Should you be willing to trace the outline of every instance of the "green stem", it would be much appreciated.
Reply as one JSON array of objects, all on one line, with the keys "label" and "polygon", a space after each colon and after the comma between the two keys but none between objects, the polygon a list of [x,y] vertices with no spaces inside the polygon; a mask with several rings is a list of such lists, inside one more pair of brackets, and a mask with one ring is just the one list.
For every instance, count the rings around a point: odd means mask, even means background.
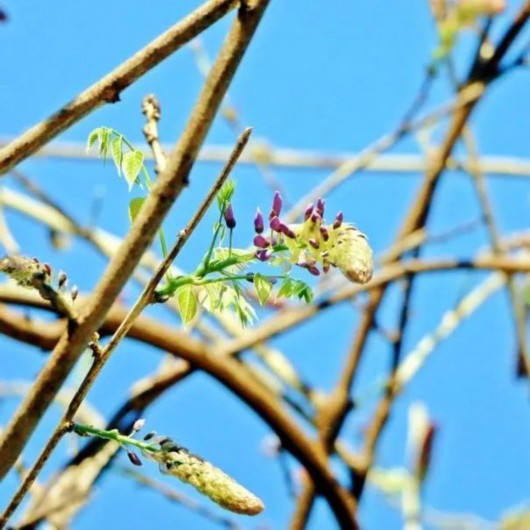
[{"label": "green stem", "polygon": [[220,231],[222,227],[222,222],[224,213],[224,209],[221,209],[220,215],[218,220],[216,229],[213,236],[210,246],[202,264],[197,271],[197,275],[204,275],[208,273],[208,269],[212,254]]},{"label": "green stem", "polygon": [[148,442],[137,440],[131,437],[121,434],[118,430],[114,429],[109,431],[78,423],[73,423],[72,431],[81,436],[95,436],[104,439],[114,441],[121,445],[130,445],[138,448],[143,451],[154,452],[158,452],[158,447]]},{"label": "green stem", "polygon": [[[149,193],[151,190],[151,186],[152,182],[149,173],[146,168],[145,164],[142,164],[141,170],[146,188]],[[167,256],[167,244],[166,240],[165,235],[161,227],[158,232],[162,254],[164,258]],[[137,150],[124,136],[117,132],[118,131],[113,130],[115,135],[120,135],[124,144],[133,152]],[[169,273],[166,276],[168,280],[172,278]]]}]

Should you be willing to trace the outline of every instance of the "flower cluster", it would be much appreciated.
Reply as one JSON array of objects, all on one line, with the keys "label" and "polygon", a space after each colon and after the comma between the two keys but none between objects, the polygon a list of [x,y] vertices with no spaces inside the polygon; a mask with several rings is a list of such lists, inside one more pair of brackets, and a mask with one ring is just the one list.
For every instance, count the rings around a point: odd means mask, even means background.
[{"label": "flower cluster", "polygon": [[162,473],[169,474],[190,485],[222,507],[236,513],[248,515],[255,515],[263,511],[264,506],[261,500],[222,471],[210,463],[198,456],[189,452],[186,448],[178,444],[169,437],[157,436],[152,432],[143,439],[154,443],[150,446],[155,450],[144,450],[141,454],[158,463]]},{"label": "flower cluster", "polygon": [[324,273],[328,272],[331,266],[336,267],[352,282],[365,283],[371,279],[373,272],[373,254],[365,235],[352,225],[344,222],[342,211],[337,214],[332,224],[326,225],[324,220],[325,202],[319,198],[315,205],[311,204],[306,208],[303,223],[287,224],[281,220],[282,198],[279,192],[275,192],[269,218],[270,234],[265,235],[265,225],[263,216],[259,208],[254,219],[255,236],[253,242],[257,248],[256,257],[262,261],[268,261],[280,244],[288,250],[290,262],[306,269],[315,276],[320,274],[319,265]]},{"label": "flower cluster", "polygon": [[0,259],[0,272],[7,274],[10,277],[19,285],[26,288],[32,288],[37,290],[42,298],[49,301],[53,306],[61,312],[71,317],[75,314],[71,302],[75,301],[78,295],[78,288],[74,285],[71,289],[68,298],[66,291],[68,283],[67,275],[61,270],[57,276],[56,286],[54,286],[53,272],[49,264],[40,262],[37,258],[30,258],[26,256],[18,255],[10,255]]},{"label": "flower cluster", "polygon": [[250,515],[255,515],[263,511],[264,505],[262,501],[222,471],[200,457],[191,453],[184,447],[178,444],[170,437],[162,436],[157,436],[155,432],[148,433],[142,440],[138,440],[133,437],[145,426],[145,419],[139,419],[134,424],[130,436],[122,434],[116,429],[106,430],[79,423],[70,424],[70,430],[81,436],[93,436],[116,442],[125,449],[130,460],[136,466],[142,466],[141,460],[131,447],[137,447],[144,456],[158,463],[161,473],[169,474],[194,487],[200,492],[225,509],[241,514]]}]

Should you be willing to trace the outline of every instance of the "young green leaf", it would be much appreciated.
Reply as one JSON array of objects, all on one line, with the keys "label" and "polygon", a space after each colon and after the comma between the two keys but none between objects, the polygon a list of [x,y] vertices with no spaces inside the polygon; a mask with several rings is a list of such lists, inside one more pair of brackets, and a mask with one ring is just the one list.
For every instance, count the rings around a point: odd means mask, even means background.
[{"label": "young green leaf", "polygon": [[111,151],[114,163],[117,169],[118,175],[121,175],[122,164],[123,160],[123,151],[122,147],[123,147],[122,143],[123,137],[122,135],[118,135],[113,138],[111,142]]},{"label": "young green leaf", "polygon": [[287,277],[282,283],[279,289],[277,294],[277,298],[290,298],[293,294],[295,286],[295,282],[291,279]]},{"label": "young green leaf", "polygon": [[112,130],[106,127],[101,127],[99,130],[99,155],[103,157],[104,161],[106,161],[108,155],[108,151],[111,134]]},{"label": "young green leaf", "polygon": [[122,168],[123,174],[129,185],[129,190],[131,189],[135,182],[142,167],[144,158],[142,151],[134,150],[136,151],[131,151],[123,155]]},{"label": "young green leaf", "polygon": [[132,199],[131,200],[129,204],[129,216],[131,223],[134,221],[140,210],[146,198],[142,197],[136,197]]},{"label": "young green leaf", "polygon": [[232,179],[228,179],[222,187],[217,196],[218,205],[221,212],[224,213],[224,211],[229,202],[230,202],[235,190],[235,181]]},{"label": "young green leaf", "polygon": [[254,284],[257,295],[261,306],[265,304],[271,292],[273,287],[271,283],[264,277],[257,272],[254,276]]},{"label": "young green leaf", "polygon": [[100,134],[100,129],[102,128],[96,128],[89,134],[87,142],[86,151],[89,152],[99,138]]},{"label": "young green leaf", "polygon": [[188,325],[193,319],[195,317],[198,308],[197,303],[197,299],[192,285],[185,285],[178,290],[176,295],[177,299],[177,302],[181,318],[184,326]]},{"label": "young green leaf", "polygon": [[293,280],[293,290],[291,296],[297,296],[300,300],[304,299],[307,303],[311,303],[313,297],[313,293],[310,287],[304,282],[300,280]]}]

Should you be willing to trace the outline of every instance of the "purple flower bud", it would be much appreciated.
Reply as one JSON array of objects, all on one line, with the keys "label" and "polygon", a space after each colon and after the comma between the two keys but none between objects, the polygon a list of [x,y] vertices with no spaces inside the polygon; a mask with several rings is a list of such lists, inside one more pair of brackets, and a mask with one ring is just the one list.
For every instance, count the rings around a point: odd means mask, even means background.
[{"label": "purple flower bud", "polygon": [[254,238],[253,242],[255,246],[259,248],[264,249],[268,248],[270,244],[269,240],[262,235],[256,235]]},{"label": "purple flower bud", "polygon": [[314,223],[318,222],[316,221],[321,221],[322,219],[321,217],[315,209],[311,215],[311,221]]},{"label": "purple flower bud", "polygon": [[326,227],[322,226],[320,228],[320,232],[324,240],[324,241],[328,241],[329,237],[329,233]]},{"label": "purple flower bud", "polygon": [[315,239],[309,239],[309,241],[308,241],[311,246],[316,249],[319,249],[320,246],[317,240]]},{"label": "purple flower bud", "polygon": [[141,419],[136,420],[134,424],[133,425],[132,429],[134,432],[138,432],[139,431],[144,427],[145,423],[145,419],[141,418]]},{"label": "purple flower bud", "polygon": [[320,272],[318,269],[315,265],[309,265],[308,263],[307,268],[307,269],[312,275],[317,276],[321,275],[320,274]]},{"label": "purple flower bud", "polygon": [[270,221],[270,228],[275,231],[279,232],[280,230],[281,224],[282,224],[277,216],[274,216]]},{"label": "purple flower bud", "polygon": [[272,209],[276,216],[279,216],[282,206],[283,203],[281,195],[279,191],[276,191],[273,198]]},{"label": "purple flower bud", "polygon": [[45,270],[47,275],[50,276],[51,276],[52,272],[50,264],[44,263],[42,264]]},{"label": "purple flower bud", "polygon": [[137,466],[141,466],[143,465],[141,460],[140,459],[132,450],[128,449],[127,450],[127,454],[131,463]]},{"label": "purple flower bud", "polygon": [[273,285],[277,284],[277,278],[268,278],[268,281]]},{"label": "purple flower bud", "polygon": [[316,210],[319,215],[323,217],[324,213],[325,205],[325,201],[321,198],[320,197],[317,201]]},{"label": "purple flower bud", "polygon": [[224,213],[224,218],[227,226],[231,231],[236,225],[236,221],[234,216],[233,209],[231,204],[229,204],[226,209]]},{"label": "purple flower bud", "polygon": [[270,257],[272,253],[271,254],[270,250],[258,250],[256,253],[256,258],[261,261],[263,262],[267,261]]},{"label": "purple flower bud", "polygon": [[284,234],[287,237],[294,239],[296,238],[296,234],[286,225],[284,223],[280,223],[280,232]]},{"label": "purple flower bud", "polygon": [[342,212],[338,212],[336,216],[335,220],[333,224],[333,229],[338,229],[342,225],[343,219],[343,214]]},{"label": "purple flower bud", "polygon": [[311,217],[311,215],[313,212],[313,203],[310,203],[307,207],[304,214],[304,219],[307,220]]},{"label": "purple flower bud", "polygon": [[263,216],[259,208],[258,207],[254,220],[254,225],[255,231],[257,234],[261,234],[263,232],[264,228],[264,223]]}]

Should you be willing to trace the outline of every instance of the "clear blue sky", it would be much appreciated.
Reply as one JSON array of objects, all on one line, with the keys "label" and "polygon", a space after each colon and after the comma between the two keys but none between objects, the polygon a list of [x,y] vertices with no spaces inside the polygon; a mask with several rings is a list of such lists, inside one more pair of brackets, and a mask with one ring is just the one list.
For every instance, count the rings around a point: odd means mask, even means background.
[{"label": "clear blue sky", "polygon": [[[418,89],[436,39],[426,0],[309,2],[302,0],[273,0],[230,91],[230,98],[241,113],[243,124],[254,127],[254,135],[280,147],[356,152],[396,126]],[[425,490],[425,504],[450,512],[473,512],[491,521],[527,498],[530,490],[530,416],[527,387],[514,379],[513,363],[516,345],[506,293],[498,293],[441,345],[400,399],[378,450],[377,464],[390,467],[404,464],[408,406],[417,399],[425,402],[440,427],[432,469]],[[3,73],[0,80],[0,137],[13,137],[47,116],[200,4],[196,1],[43,2],[3,0],[10,21],[0,27],[0,56]],[[264,499],[268,509],[255,520],[241,520],[243,527],[286,528],[291,509],[278,464],[264,456],[260,447],[270,432],[255,415],[215,381],[196,374],[153,406],[147,415],[148,427],[172,436],[237,477]],[[177,140],[203,81],[187,46],[123,93],[121,103],[104,107],[67,131],[59,140],[84,142],[91,129],[104,124],[122,132],[132,141],[143,143],[141,99],[153,91],[162,103],[161,137],[168,143]],[[104,192],[101,226],[122,236],[128,228],[126,187],[108,164],[36,159],[20,167],[84,223],[89,219],[91,197]],[[361,173],[327,198],[330,211],[340,210],[368,234],[376,253],[390,245],[420,182],[419,176]],[[204,530],[217,527],[110,472],[97,486],[92,504],[75,521],[74,528],[82,530],[119,524],[122,528],[173,527]],[[495,84],[471,121],[481,153],[522,157],[530,156],[529,72],[519,71]],[[357,310],[345,304],[272,342],[283,350],[308,380],[329,390],[337,377],[358,319]],[[24,253],[37,256],[66,271],[83,292],[92,288],[106,265],[85,243],[74,241],[71,253],[51,250],[46,232],[20,215],[9,213],[10,226]],[[445,310],[484,276],[455,273],[421,277],[417,283],[405,351],[436,326]],[[90,395],[90,402],[108,415],[122,402],[131,383],[157,366],[160,354],[126,341],[121,347]],[[429,224],[434,234],[477,218],[480,212],[468,177],[451,173],[444,177]],[[487,176],[501,230],[507,232],[528,228],[530,196],[527,180]],[[272,193],[255,169],[237,169],[238,190],[234,204],[240,227],[236,243],[242,247],[250,241],[252,213],[257,205],[267,210]],[[0,350],[0,379],[33,379],[46,357],[3,338]],[[179,230],[217,174],[218,167],[202,164],[193,169],[191,184],[165,224],[168,235]],[[368,490],[358,514],[364,529],[399,528],[399,518],[378,493]],[[389,347],[374,336],[362,366],[355,394],[367,392],[388,364]],[[429,246],[428,256],[473,256],[488,240],[481,229],[447,244]],[[326,175],[325,171],[276,171],[293,203]],[[178,263],[188,269],[202,256],[213,216],[209,216]],[[355,446],[371,413],[370,403],[354,414],[343,434]],[[213,58],[232,19],[228,16],[204,35],[203,43]],[[26,461],[30,463],[59,415],[53,410],[28,446]],[[235,136],[221,119],[216,121],[206,143],[231,145]],[[391,291],[382,311],[383,320],[390,329],[398,292]],[[310,529],[332,528],[324,505],[320,503]],[[443,80],[434,91],[430,105],[446,101],[452,94]],[[17,400],[0,401],[0,423],[5,424]],[[405,140],[393,152],[420,153],[414,138]],[[11,475],[0,492],[3,504],[17,482]],[[521,3],[510,0],[508,13],[497,23],[497,33]],[[457,57],[457,64],[465,67],[469,42],[464,41]],[[66,444],[51,460],[57,465],[64,459]],[[155,467],[146,464],[143,469],[158,477]],[[124,295],[131,302],[136,289],[130,288]],[[118,462],[128,465],[125,455]]]}]

